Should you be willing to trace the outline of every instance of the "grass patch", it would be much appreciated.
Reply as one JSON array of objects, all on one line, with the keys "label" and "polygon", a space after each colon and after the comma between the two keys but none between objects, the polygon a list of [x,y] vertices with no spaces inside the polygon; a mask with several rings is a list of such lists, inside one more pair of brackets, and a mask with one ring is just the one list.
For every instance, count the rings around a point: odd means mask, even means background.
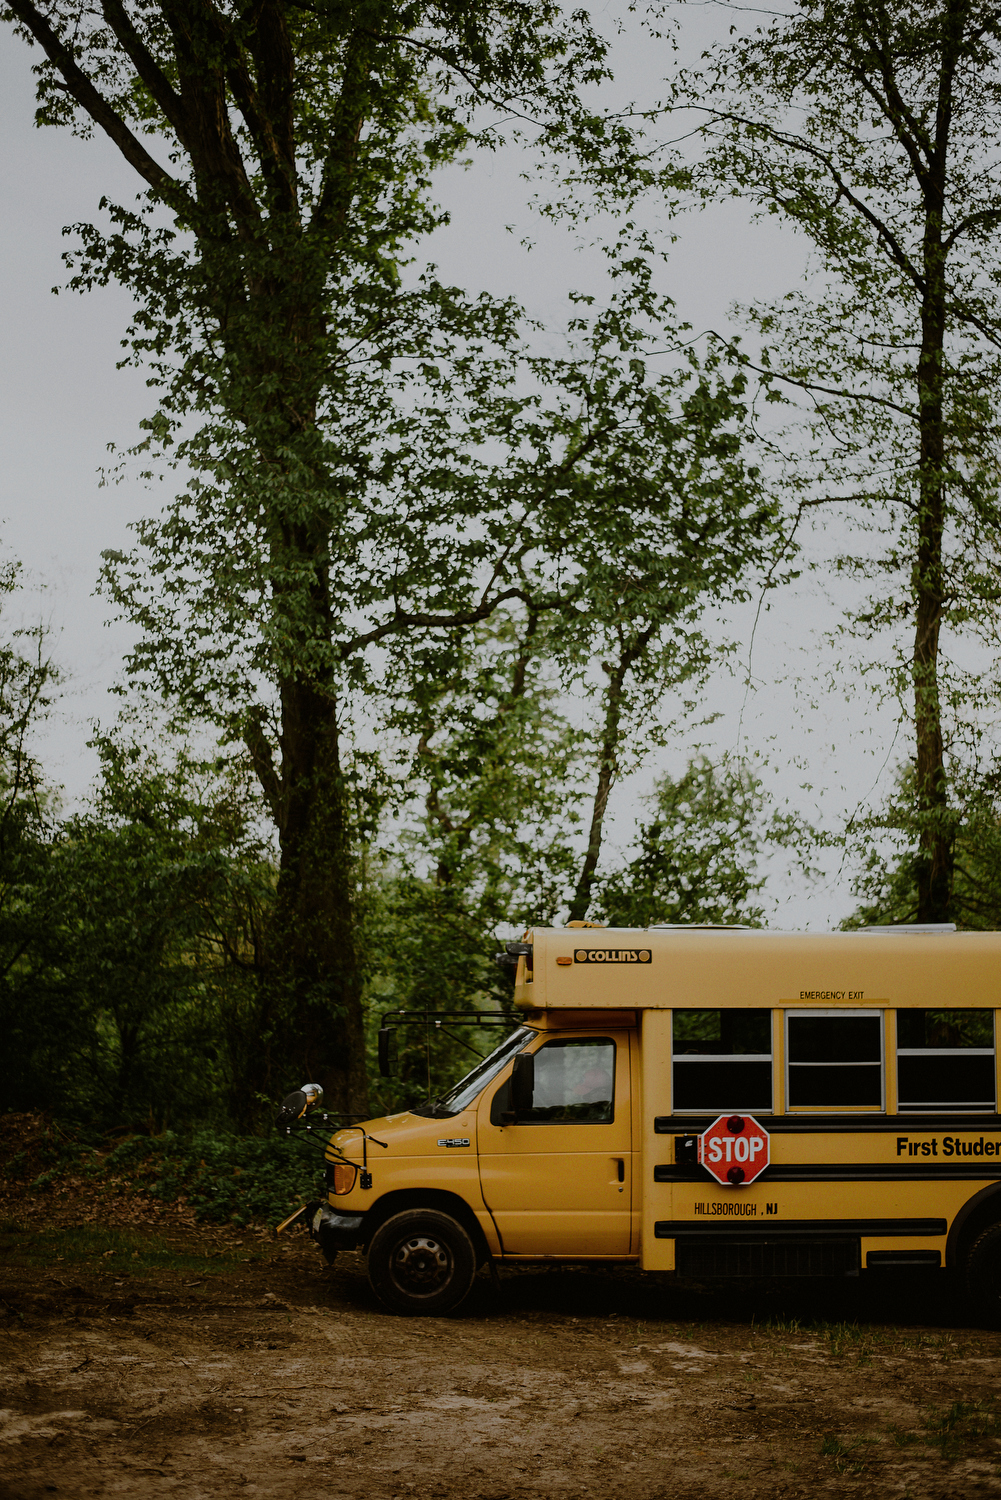
[{"label": "grass patch", "polygon": [[858,1453],[858,1449],[875,1444],[876,1439],[863,1437],[846,1444],[836,1436],[830,1435],[823,1439],[820,1450],[821,1456],[833,1457],[835,1471],[843,1475],[861,1475],[867,1467],[864,1457]]},{"label": "grass patch", "polygon": [[923,1433],[891,1426],[885,1430],[896,1446],[905,1447],[920,1443],[937,1450],[943,1459],[950,1462],[962,1457],[971,1443],[984,1439],[996,1441],[1001,1438],[1001,1416],[996,1407],[996,1397],[973,1401],[957,1401],[944,1408],[930,1408],[923,1421]]},{"label": "grass patch", "polygon": [[827,1338],[831,1356],[837,1358],[854,1357],[860,1366],[870,1362],[877,1345],[885,1343],[887,1335],[881,1331],[854,1323],[839,1322],[835,1323],[819,1323],[813,1326],[819,1336]]},{"label": "grass patch", "polygon": [[806,1331],[799,1318],[785,1318],[781,1316],[774,1316],[769,1318],[764,1322],[757,1325],[760,1330],[771,1333],[788,1334],[801,1334]]},{"label": "grass patch", "polygon": [[993,1398],[978,1401],[958,1401],[942,1411],[932,1408],[925,1420],[925,1443],[938,1449],[944,1459],[954,1460],[962,1455],[971,1440],[987,1438],[994,1439],[1001,1437],[1001,1422]]},{"label": "grass patch", "polygon": [[179,1251],[155,1236],[125,1229],[103,1229],[91,1226],[68,1228],[26,1228],[8,1220],[0,1224],[0,1265],[31,1268],[63,1265],[66,1269],[85,1268],[135,1276],[157,1271],[188,1273],[202,1277],[217,1275],[233,1269],[250,1259],[249,1255],[202,1255]]},{"label": "grass patch", "polygon": [[964,1358],[968,1352],[968,1346],[958,1342],[952,1332],[938,1335],[922,1334],[911,1341],[921,1352],[933,1352],[937,1354],[944,1360]]}]

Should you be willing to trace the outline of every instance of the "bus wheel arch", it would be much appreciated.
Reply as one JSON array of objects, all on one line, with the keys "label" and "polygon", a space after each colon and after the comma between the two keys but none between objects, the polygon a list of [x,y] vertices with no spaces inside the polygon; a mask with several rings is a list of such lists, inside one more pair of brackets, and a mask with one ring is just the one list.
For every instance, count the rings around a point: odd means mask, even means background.
[{"label": "bus wheel arch", "polygon": [[950,1228],[946,1246],[945,1261],[947,1268],[965,1278],[968,1259],[975,1242],[992,1226],[1001,1225],[1001,1181],[982,1189],[971,1197],[958,1211]]},{"label": "bus wheel arch", "polygon": [[367,1254],[378,1230],[391,1218],[407,1210],[422,1210],[435,1211],[455,1220],[467,1234],[475,1252],[477,1268],[491,1260],[492,1255],[481,1225],[466,1201],[457,1194],[441,1189],[420,1188],[391,1191],[379,1199],[366,1216],[364,1251]]},{"label": "bus wheel arch", "polygon": [[964,1267],[964,1288],[979,1325],[995,1328],[1001,1327],[1001,1223],[996,1222],[982,1231],[970,1245]]}]

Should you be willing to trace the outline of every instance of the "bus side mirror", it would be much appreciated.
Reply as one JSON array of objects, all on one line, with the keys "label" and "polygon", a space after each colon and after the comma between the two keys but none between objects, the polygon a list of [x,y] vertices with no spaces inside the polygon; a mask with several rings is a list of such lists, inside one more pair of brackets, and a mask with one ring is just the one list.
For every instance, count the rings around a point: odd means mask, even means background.
[{"label": "bus side mirror", "polygon": [[279,1128],[287,1130],[323,1102],[323,1090],[321,1086],[308,1081],[302,1085],[300,1089],[287,1096],[280,1107],[275,1123]]},{"label": "bus side mirror", "polygon": [[391,1077],[395,1071],[397,1063],[397,1037],[395,1028],[383,1026],[378,1032],[378,1064],[380,1075],[384,1077]]},{"label": "bus side mirror", "polygon": [[526,1115],[532,1110],[534,1097],[534,1055],[519,1052],[514,1059],[511,1080],[511,1102],[516,1116]]}]

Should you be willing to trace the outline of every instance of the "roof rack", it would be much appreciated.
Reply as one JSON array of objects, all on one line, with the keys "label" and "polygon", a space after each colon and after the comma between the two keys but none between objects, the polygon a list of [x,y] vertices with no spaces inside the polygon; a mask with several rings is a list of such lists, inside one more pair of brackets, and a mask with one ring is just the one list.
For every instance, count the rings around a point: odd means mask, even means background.
[{"label": "roof rack", "polygon": [[872,925],[864,927],[860,930],[867,933],[882,934],[900,933],[907,934],[942,934],[955,933],[957,928],[955,923],[924,924],[908,924]]},{"label": "roof rack", "polygon": [[647,930],[697,930],[702,931],[706,930],[723,931],[759,931],[763,929],[752,928],[749,924],[725,924],[703,923],[665,924],[651,924]]}]

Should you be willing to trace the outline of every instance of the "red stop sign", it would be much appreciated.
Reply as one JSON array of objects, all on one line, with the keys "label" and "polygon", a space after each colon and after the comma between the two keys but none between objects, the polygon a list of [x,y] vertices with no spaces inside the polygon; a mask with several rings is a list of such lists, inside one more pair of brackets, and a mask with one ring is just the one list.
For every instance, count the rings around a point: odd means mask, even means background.
[{"label": "red stop sign", "polygon": [[698,1139],[698,1160],[722,1186],[746,1186],[755,1180],[770,1162],[769,1136],[757,1121],[748,1115],[731,1114],[719,1116]]}]

